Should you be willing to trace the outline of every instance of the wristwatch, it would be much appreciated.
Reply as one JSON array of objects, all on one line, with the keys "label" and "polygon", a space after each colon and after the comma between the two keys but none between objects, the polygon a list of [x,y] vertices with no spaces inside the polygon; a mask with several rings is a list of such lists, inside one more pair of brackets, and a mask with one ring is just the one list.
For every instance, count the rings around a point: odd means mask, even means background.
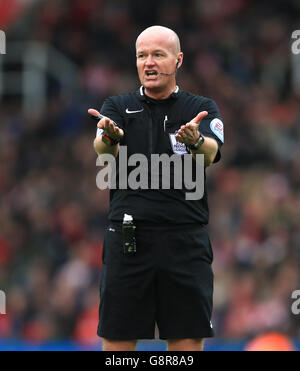
[{"label": "wristwatch", "polygon": [[120,140],[114,139],[106,135],[102,134],[102,141],[106,144],[110,146],[112,146],[117,144],[121,141]]},{"label": "wristwatch", "polygon": [[199,149],[202,145],[204,143],[205,139],[202,135],[201,132],[199,138],[195,144],[188,146],[188,147],[191,151],[195,151]]}]

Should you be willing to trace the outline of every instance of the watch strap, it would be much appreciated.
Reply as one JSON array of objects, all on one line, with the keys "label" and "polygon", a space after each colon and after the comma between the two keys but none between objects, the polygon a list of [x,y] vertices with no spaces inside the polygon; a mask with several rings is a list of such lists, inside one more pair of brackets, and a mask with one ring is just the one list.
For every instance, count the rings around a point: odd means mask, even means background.
[{"label": "watch strap", "polygon": [[203,144],[205,139],[204,138],[200,132],[199,140],[198,138],[197,142],[193,145],[188,146],[190,150],[194,151],[199,149],[202,145]]},{"label": "watch strap", "polygon": [[116,145],[117,144],[121,141],[120,140],[114,139],[104,134],[102,136],[102,141],[106,144],[110,146]]}]

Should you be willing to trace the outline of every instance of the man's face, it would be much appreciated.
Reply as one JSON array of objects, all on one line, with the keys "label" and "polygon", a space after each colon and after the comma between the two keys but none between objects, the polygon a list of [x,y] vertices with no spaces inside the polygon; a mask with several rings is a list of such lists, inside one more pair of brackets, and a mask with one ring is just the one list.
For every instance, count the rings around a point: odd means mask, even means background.
[{"label": "man's face", "polygon": [[[174,73],[177,61],[182,53],[176,53],[174,42],[170,37],[166,37],[167,35],[157,32],[158,33],[153,32],[142,35],[138,38],[136,46],[137,58],[137,67],[139,78],[142,84],[146,89],[156,91],[166,91],[175,84],[175,75]],[[171,76],[160,75],[160,73],[172,74]]]}]

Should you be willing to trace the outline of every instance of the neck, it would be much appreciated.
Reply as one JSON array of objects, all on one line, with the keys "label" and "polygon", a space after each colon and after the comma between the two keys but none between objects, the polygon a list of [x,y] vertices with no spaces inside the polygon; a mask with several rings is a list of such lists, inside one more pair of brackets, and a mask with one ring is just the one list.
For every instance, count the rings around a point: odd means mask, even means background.
[{"label": "neck", "polygon": [[176,83],[175,85],[168,89],[161,90],[151,89],[144,88],[144,91],[145,93],[148,97],[153,99],[160,100],[166,99],[174,92],[176,88]]}]

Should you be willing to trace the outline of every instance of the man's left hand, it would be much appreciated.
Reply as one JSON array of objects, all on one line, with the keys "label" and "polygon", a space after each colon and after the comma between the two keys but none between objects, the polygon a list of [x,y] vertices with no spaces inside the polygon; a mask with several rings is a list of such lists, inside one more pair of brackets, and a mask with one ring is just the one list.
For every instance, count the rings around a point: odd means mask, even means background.
[{"label": "man's left hand", "polygon": [[184,145],[190,146],[196,144],[198,140],[200,135],[199,130],[199,126],[203,118],[208,115],[208,111],[202,111],[193,119],[188,123],[184,125],[182,125],[175,137],[180,142],[186,144]]}]

